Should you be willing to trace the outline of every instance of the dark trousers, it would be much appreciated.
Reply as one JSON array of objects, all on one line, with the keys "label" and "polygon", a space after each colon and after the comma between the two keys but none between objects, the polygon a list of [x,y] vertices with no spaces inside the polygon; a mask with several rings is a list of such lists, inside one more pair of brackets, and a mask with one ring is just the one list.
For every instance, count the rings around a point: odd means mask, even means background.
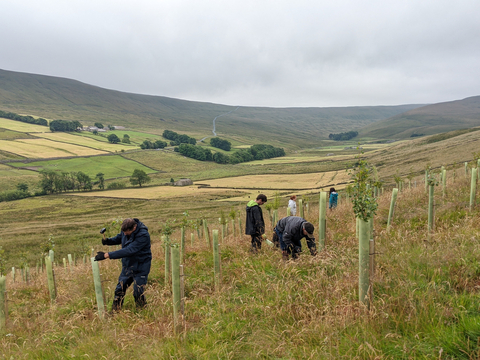
[{"label": "dark trousers", "polygon": [[148,278],[148,275],[150,271],[151,262],[149,262],[139,265],[137,271],[133,271],[129,269],[122,268],[122,271],[119,277],[118,283],[115,290],[115,295],[113,303],[112,310],[120,310],[122,307],[127,288],[133,283],[133,294],[135,301],[137,307],[142,307],[146,305],[146,299],[144,293]]},{"label": "dark trousers", "polygon": [[255,234],[257,235],[251,235],[251,243],[252,249],[261,249],[262,241],[262,236],[259,234]]},{"label": "dark trousers", "polygon": [[[275,228],[274,230],[277,235],[279,241],[280,247],[282,251],[286,251],[287,254],[291,255],[295,258],[297,257],[300,252],[302,252],[302,246],[301,241],[292,241],[292,243],[287,245],[283,240],[283,233],[279,231]],[[310,248],[310,244],[308,244],[309,246]]]}]

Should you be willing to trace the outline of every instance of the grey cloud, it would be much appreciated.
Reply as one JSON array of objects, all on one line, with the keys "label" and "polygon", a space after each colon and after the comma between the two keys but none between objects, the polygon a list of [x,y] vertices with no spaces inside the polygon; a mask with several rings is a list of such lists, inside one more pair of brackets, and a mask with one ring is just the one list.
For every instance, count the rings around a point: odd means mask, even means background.
[{"label": "grey cloud", "polygon": [[341,106],[437,102],[477,95],[479,86],[480,25],[477,18],[480,8],[479,1],[468,0],[456,2],[440,0],[414,1],[295,1],[154,1],[72,0],[18,1],[2,0],[0,10],[4,16],[0,28],[1,37],[0,68],[72,78],[95,85],[118,90],[237,105],[280,106]]}]

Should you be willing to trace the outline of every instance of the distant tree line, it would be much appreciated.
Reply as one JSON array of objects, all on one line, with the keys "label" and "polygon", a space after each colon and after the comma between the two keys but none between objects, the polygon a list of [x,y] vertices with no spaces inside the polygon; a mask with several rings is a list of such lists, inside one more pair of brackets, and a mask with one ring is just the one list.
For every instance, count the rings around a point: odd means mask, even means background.
[{"label": "distant tree line", "polygon": [[336,141],[344,141],[349,140],[357,136],[359,132],[355,131],[348,131],[350,132],[346,132],[337,134],[329,134],[329,139]]},{"label": "distant tree line", "polygon": [[175,148],[175,150],[184,156],[203,161],[213,161],[220,164],[234,164],[256,160],[261,160],[276,157],[286,156],[283,148],[277,148],[270,145],[259,144],[254,145],[247,149],[242,149],[231,155],[227,155],[219,152],[214,154],[208,149],[188,144],[181,144],[180,146]]},{"label": "distant tree line", "polygon": [[[98,173],[94,179],[93,179],[88,175],[80,171],[78,172],[62,172],[50,170],[40,170],[41,179],[39,185],[41,189],[41,192],[35,195],[51,194],[72,191],[91,191],[94,185],[98,186],[98,189],[103,190],[105,187],[105,179],[103,173]],[[130,178],[131,185],[138,185],[141,187],[142,185],[151,181],[151,178],[142,170],[136,168]],[[125,187],[124,183],[113,182],[107,186],[108,189],[121,188]]]},{"label": "distant tree line", "polygon": [[71,132],[76,131],[82,128],[82,124],[79,121],[75,120],[71,121],[65,120],[54,120],[50,122],[50,130],[53,132]]},{"label": "distant tree line", "polygon": [[177,146],[181,144],[190,144],[195,145],[196,143],[196,139],[184,134],[179,134],[173,131],[167,130],[165,130],[162,135],[165,139],[171,140],[170,145],[173,146]]},{"label": "distant tree line", "polygon": [[175,148],[175,151],[177,151],[184,156],[192,158],[197,160],[204,161],[212,161],[213,159],[213,155],[211,151],[211,150],[198,146],[197,146],[190,144],[180,144],[180,146]]},{"label": "distant tree line", "polygon": [[165,148],[168,144],[166,142],[159,140],[157,140],[154,142],[147,140],[146,140],[139,146],[143,149],[161,149]]},{"label": "distant tree line", "polygon": [[1,117],[17,121],[33,124],[45,126],[48,126],[48,122],[46,119],[42,118],[38,118],[36,119],[31,116],[25,116],[19,115],[15,113],[2,111],[0,109],[0,117]]},{"label": "distant tree line", "polygon": [[231,149],[231,143],[227,140],[221,139],[217,137],[210,139],[210,145],[217,148],[227,151],[230,151]]},{"label": "distant tree line", "polygon": [[78,172],[61,172],[50,170],[40,170],[41,179],[39,185],[44,195],[45,194],[50,194],[70,191],[81,190],[85,191],[92,190],[93,185],[98,185],[99,189],[104,189],[104,174],[99,172],[93,182],[90,176],[80,171]]}]

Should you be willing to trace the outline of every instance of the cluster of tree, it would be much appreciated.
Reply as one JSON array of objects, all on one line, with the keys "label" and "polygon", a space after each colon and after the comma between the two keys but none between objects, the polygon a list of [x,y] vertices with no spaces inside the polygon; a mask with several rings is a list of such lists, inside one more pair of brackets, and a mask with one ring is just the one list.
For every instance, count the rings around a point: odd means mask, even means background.
[{"label": "cluster of tree", "polygon": [[130,181],[132,185],[139,185],[140,188],[142,185],[151,181],[151,179],[147,174],[145,171],[139,169],[135,169],[131,177],[130,176]]},{"label": "cluster of tree", "polygon": [[1,117],[17,121],[19,121],[27,123],[40,125],[44,126],[48,126],[48,122],[46,119],[42,118],[38,118],[36,119],[31,116],[24,116],[16,114],[15,113],[2,111],[0,109],[0,117]]},{"label": "cluster of tree", "polygon": [[222,153],[216,153],[212,155],[212,152],[208,149],[187,144],[181,144],[180,146],[175,148],[175,150],[187,157],[202,161],[213,161],[220,164],[234,164],[256,160],[261,160],[276,157],[286,156],[283,148],[277,148],[270,145],[258,144],[254,145],[247,149],[242,149],[229,156]]},{"label": "cluster of tree", "polygon": [[210,145],[217,148],[227,151],[230,151],[231,149],[231,144],[228,140],[224,140],[217,137],[210,139]]},{"label": "cluster of tree", "polygon": [[202,161],[211,161],[213,160],[213,156],[212,152],[208,149],[202,147],[189,144],[180,144],[180,146],[176,147],[174,150],[187,157]]},{"label": "cluster of tree", "polygon": [[350,132],[346,132],[337,134],[329,134],[329,139],[331,139],[337,141],[344,141],[349,140],[357,136],[359,132],[355,131],[348,131]]},{"label": "cluster of tree", "polygon": [[100,129],[103,129],[104,127],[104,125],[103,124],[99,122],[95,122],[94,125],[96,127]]},{"label": "cluster of tree", "polygon": [[166,147],[167,145],[167,143],[163,141],[159,140],[157,140],[154,142],[147,140],[146,140],[139,146],[143,149],[161,149]]},{"label": "cluster of tree", "polygon": [[104,173],[97,173],[94,183],[88,174],[81,172],[61,172],[50,170],[44,170],[40,171],[41,177],[39,185],[44,194],[50,194],[70,191],[79,190],[77,191],[84,190],[82,191],[92,190],[93,185],[98,185],[99,189],[104,189]]},{"label": "cluster of tree", "polygon": [[181,144],[190,144],[195,145],[196,143],[196,139],[184,134],[179,134],[175,132],[169,130],[165,130],[162,135],[165,139],[171,140],[171,146],[177,146]]},{"label": "cluster of tree", "polygon": [[110,143],[115,144],[119,143],[121,141],[119,137],[115,134],[109,134],[107,137],[107,139]]},{"label": "cluster of tree", "polygon": [[59,132],[68,132],[77,131],[77,130],[82,128],[82,124],[78,121],[76,120],[72,121],[64,120],[52,120],[49,125],[52,132],[58,131]]}]

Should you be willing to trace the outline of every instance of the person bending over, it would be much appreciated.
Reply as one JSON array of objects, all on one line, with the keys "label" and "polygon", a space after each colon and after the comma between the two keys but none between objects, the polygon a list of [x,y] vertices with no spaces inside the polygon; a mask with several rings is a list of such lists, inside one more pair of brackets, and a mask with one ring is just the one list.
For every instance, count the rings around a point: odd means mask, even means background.
[{"label": "person bending over", "polygon": [[278,221],[274,229],[279,241],[280,247],[282,251],[283,260],[288,260],[290,255],[295,260],[302,251],[301,239],[306,237],[307,245],[313,257],[317,254],[314,235],[313,237],[314,228],[313,224],[300,217],[295,216],[283,217]]}]

